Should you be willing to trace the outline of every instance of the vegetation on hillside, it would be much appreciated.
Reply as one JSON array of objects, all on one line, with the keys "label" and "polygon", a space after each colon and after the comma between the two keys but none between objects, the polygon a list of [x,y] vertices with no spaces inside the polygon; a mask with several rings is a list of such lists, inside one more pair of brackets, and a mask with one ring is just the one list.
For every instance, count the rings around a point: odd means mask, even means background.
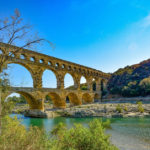
[{"label": "vegetation on hillside", "polygon": [[108,89],[111,94],[118,94],[127,97],[141,96],[145,96],[150,95],[150,59],[145,61],[144,61],[138,64],[130,66],[128,66],[113,73],[108,83]]}]

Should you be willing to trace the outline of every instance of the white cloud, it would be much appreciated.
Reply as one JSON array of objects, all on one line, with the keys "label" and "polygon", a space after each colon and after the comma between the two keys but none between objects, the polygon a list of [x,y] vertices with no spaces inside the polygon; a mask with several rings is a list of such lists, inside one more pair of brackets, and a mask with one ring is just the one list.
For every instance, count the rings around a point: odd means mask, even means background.
[{"label": "white cloud", "polygon": [[146,28],[150,27],[150,13],[149,15],[142,19],[139,23],[142,28]]}]

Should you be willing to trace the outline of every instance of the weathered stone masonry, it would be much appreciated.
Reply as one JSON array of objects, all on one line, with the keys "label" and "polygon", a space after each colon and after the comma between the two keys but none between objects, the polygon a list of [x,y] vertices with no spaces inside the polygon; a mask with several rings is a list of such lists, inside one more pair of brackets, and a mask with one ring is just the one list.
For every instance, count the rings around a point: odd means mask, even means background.
[{"label": "weathered stone masonry", "polygon": [[[60,59],[39,53],[25,49],[22,49],[18,47],[2,43],[0,43],[0,59],[4,52],[6,53],[9,52],[7,56],[8,60],[5,65],[12,63],[19,64],[25,67],[30,73],[32,77],[33,81],[33,88],[29,88],[13,87],[10,89],[9,94],[13,92],[16,92],[24,96],[28,102],[30,107],[30,109],[35,109],[44,110],[44,100],[46,95],[50,96],[53,102],[54,107],[59,108],[65,108],[66,106],[66,97],[69,97],[70,103],[73,105],[80,105],[83,103],[89,103],[94,101],[94,98],[99,99],[100,99],[101,95],[101,85],[102,81],[106,83],[109,78],[109,74],[104,73],[98,70],[93,69],[88,67],[77,64]],[[43,88],[42,85],[42,78],[43,72],[47,69],[53,71],[56,77],[57,81],[57,88],[55,89],[47,88]],[[67,73],[68,73],[73,77],[74,83],[74,90],[70,90],[64,89],[64,78]],[[80,80],[83,75],[86,78],[88,89],[84,91],[80,89]],[[93,91],[93,79],[95,80],[96,84],[96,91]]]}]

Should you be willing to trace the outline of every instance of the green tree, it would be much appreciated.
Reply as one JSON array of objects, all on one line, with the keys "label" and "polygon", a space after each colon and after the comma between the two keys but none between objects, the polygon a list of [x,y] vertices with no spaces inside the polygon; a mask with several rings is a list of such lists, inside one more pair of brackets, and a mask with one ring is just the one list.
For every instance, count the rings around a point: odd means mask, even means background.
[{"label": "green tree", "polygon": [[[1,42],[9,44],[16,46],[18,46],[18,49],[17,47],[14,49],[9,48],[5,49],[0,47],[0,74],[2,73],[5,68],[7,68],[7,64],[9,57],[11,57],[16,54],[19,50],[21,48],[34,48],[35,50],[35,47],[43,42],[48,42],[53,48],[53,44],[49,41],[43,38],[41,38],[39,37],[37,32],[34,32],[33,28],[32,30],[32,26],[26,23],[25,22],[21,16],[21,15],[18,9],[15,9],[14,14],[8,17],[4,18],[0,18],[0,42]],[[1,115],[1,110],[2,110],[1,106],[1,102],[2,98],[1,98],[3,87],[0,87],[0,117]],[[1,129],[1,124],[0,127]]]},{"label": "green tree", "polygon": [[140,81],[139,85],[141,89],[142,95],[146,95],[150,94],[150,77],[146,78],[144,78],[144,79]]}]

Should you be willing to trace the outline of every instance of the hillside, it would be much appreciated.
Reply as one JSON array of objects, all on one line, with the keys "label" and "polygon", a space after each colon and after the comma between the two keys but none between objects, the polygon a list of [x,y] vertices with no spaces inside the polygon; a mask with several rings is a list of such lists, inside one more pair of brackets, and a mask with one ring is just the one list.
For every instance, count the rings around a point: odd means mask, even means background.
[{"label": "hillside", "polygon": [[150,59],[149,59],[137,64],[130,66],[128,66],[124,68],[122,68],[113,73],[108,83],[108,89],[111,94],[118,94],[124,96],[143,96],[150,95]]}]

